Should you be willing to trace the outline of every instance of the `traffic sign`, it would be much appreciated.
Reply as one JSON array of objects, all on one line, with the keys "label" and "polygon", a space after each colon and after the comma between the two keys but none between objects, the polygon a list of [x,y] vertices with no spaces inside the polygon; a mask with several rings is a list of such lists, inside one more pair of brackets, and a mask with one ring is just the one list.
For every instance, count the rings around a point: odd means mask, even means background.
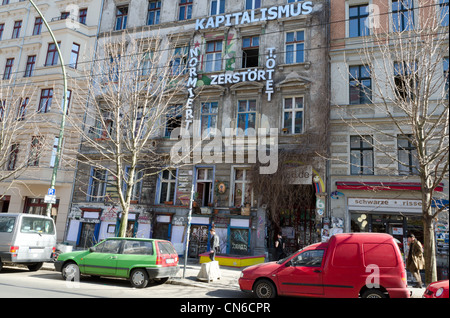
[{"label": "traffic sign", "polygon": [[55,189],[53,188],[49,188],[47,194],[47,195],[52,196],[56,195],[55,194]]},{"label": "traffic sign", "polygon": [[56,202],[56,196],[54,195],[45,195],[44,199],[44,203],[48,203],[55,204]]}]

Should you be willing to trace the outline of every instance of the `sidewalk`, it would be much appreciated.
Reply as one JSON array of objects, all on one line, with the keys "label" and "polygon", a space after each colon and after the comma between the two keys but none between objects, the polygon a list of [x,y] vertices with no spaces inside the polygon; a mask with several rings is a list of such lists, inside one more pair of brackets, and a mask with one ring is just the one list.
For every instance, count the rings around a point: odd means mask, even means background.
[{"label": "sidewalk", "polygon": [[[220,266],[220,270],[221,278],[210,282],[208,282],[197,279],[197,276],[201,268],[201,264],[199,264],[197,259],[188,259],[185,272],[184,269],[184,260],[182,257],[179,262],[180,269],[176,277],[171,278],[167,283],[172,284],[188,286],[193,286],[203,288],[213,289],[215,290],[221,288],[240,290],[238,282],[242,268],[236,267]],[[421,298],[426,288],[415,288],[408,286],[408,290],[412,293],[411,298]],[[53,263],[44,263],[43,270],[55,270]]]}]

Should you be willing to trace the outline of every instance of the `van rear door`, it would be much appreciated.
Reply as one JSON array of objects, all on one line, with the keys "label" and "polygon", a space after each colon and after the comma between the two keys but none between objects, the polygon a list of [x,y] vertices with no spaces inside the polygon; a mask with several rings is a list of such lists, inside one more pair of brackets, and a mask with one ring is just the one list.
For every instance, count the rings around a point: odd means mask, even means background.
[{"label": "van rear door", "polygon": [[56,245],[56,234],[54,222],[51,218],[36,217],[29,215],[20,217],[20,222],[15,241],[13,243],[14,246],[19,246],[16,262],[40,262],[51,261],[53,249]]}]

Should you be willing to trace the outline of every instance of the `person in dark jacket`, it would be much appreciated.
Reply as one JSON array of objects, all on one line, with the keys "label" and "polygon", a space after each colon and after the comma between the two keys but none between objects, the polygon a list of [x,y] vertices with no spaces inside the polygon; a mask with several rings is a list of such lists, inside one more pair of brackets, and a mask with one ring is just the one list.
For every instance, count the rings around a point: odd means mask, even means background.
[{"label": "person in dark jacket", "polygon": [[420,270],[424,269],[424,263],[423,248],[421,243],[415,238],[414,234],[408,234],[408,241],[409,249],[408,256],[406,262],[406,266],[407,270],[411,272],[414,277],[416,281],[416,285],[414,287],[422,288],[422,282],[420,272]]},{"label": "person in dark jacket", "polygon": [[277,238],[277,239],[275,242],[275,246],[276,260],[279,260],[285,257],[286,257],[285,250],[284,252],[285,247],[285,243],[280,233],[278,233]]},{"label": "person in dark jacket", "polygon": [[219,238],[217,234],[216,236],[215,229],[213,228],[211,228],[210,233],[210,254],[209,256],[212,262],[213,261],[215,260],[215,254],[219,252],[220,244]]}]

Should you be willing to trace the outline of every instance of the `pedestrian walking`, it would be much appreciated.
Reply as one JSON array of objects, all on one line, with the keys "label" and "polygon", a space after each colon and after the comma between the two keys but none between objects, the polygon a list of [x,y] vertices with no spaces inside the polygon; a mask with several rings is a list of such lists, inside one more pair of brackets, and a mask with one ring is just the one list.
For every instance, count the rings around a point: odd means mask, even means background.
[{"label": "pedestrian walking", "polygon": [[219,252],[220,244],[219,238],[217,234],[216,236],[215,229],[213,228],[211,228],[210,233],[210,254],[209,256],[212,262],[213,261],[215,260],[215,254]]},{"label": "pedestrian walking", "polygon": [[407,240],[408,240],[409,250],[407,258],[406,265],[407,270],[411,272],[416,281],[415,287],[422,288],[422,282],[420,272],[420,270],[424,269],[424,263],[423,248],[421,243],[416,239],[414,234],[409,234]]},{"label": "pedestrian walking", "polygon": [[286,257],[285,250],[284,252],[285,247],[285,243],[283,238],[282,237],[281,233],[278,233],[277,235],[277,239],[275,242],[276,255],[276,259],[279,260],[285,257]]}]

